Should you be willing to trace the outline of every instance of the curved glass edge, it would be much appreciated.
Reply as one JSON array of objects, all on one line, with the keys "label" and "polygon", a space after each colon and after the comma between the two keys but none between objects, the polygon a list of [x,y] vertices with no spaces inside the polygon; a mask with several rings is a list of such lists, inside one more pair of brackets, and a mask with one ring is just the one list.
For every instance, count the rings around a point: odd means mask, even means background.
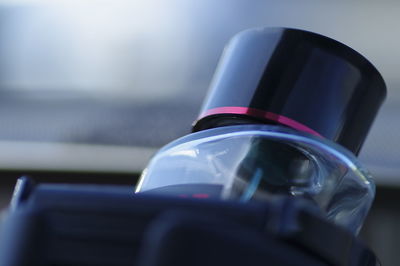
[{"label": "curved glass edge", "polygon": [[222,136],[226,137],[233,136],[229,134],[240,134],[247,135],[253,133],[259,135],[263,135],[274,138],[279,139],[296,140],[300,142],[308,143],[315,146],[320,146],[328,150],[334,155],[342,160],[350,166],[352,170],[356,172],[361,179],[365,179],[366,182],[370,182],[374,184],[374,179],[367,169],[364,168],[353,153],[344,147],[332,141],[305,132],[301,132],[287,127],[273,125],[248,124],[244,125],[227,126],[205,130],[184,136],[162,147],[155,156],[178,145],[197,140],[206,138],[211,141],[222,137]]},{"label": "curved glass edge", "polygon": [[[337,160],[349,170],[336,182],[331,194],[332,198],[341,198],[339,205],[321,206],[327,210],[326,214],[328,219],[347,228],[353,232],[358,233],[372,203],[375,192],[375,188],[373,179],[369,172],[361,166],[356,157],[349,151],[343,147],[331,141],[305,133],[281,126],[261,125],[241,125],[239,126],[228,126],[206,130],[183,137],[163,147],[154,157],[142,175],[137,187],[136,192],[146,191],[149,188],[143,187],[143,183],[148,179],[153,177],[148,175],[149,169],[153,170],[157,165],[161,158],[167,156],[175,151],[182,150],[189,151],[193,148],[204,143],[211,143],[225,139],[250,136],[256,136],[286,143],[294,143],[301,144],[296,148],[305,147],[307,149],[311,147],[312,153],[322,152],[324,157],[330,157],[322,160],[317,160],[320,168],[324,168],[324,164],[329,163],[329,160]],[[362,195],[355,202],[351,195],[345,195],[353,191],[346,191],[349,187],[353,188],[358,187],[362,187]],[[257,170],[256,172],[252,180],[257,180]],[[317,194],[315,200],[320,201]],[[356,184],[347,184],[350,182],[356,182]],[[325,175],[330,176],[326,172]],[[355,203],[358,207],[354,207]]]}]

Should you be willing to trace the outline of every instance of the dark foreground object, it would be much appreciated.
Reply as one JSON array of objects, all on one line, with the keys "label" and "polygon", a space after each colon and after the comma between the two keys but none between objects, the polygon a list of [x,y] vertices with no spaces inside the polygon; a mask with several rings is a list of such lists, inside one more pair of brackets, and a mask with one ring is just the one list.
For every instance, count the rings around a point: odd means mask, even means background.
[{"label": "dark foreground object", "polygon": [[18,184],[7,216],[4,222],[0,242],[0,265],[12,266],[33,265],[118,265],[162,266],[199,265],[203,266],[242,265],[378,265],[375,256],[358,240],[348,232],[324,220],[310,202],[298,198],[280,197],[264,203],[246,203],[224,202],[207,199],[193,199],[203,195],[183,195],[187,198],[162,197],[151,195],[134,195],[131,187],[125,186],[114,187],[108,186],[44,184],[34,186],[29,179],[20,179]]}]

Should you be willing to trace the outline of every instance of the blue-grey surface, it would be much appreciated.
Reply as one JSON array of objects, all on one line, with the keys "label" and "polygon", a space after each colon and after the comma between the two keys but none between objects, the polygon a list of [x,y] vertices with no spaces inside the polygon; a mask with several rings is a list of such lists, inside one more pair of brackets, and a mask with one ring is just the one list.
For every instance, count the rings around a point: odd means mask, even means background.
[{"label": "blue-grey surface", "polygon": [[55,97],[44,99],[27,98],[26,95],[12,95],[4,93],[0,95],[0,140],[54,142],[97,144],[154,147],[159,147],[174,139],[190,132],[191,124],[196,117],[201,99],[196,103],[188,103],[176,101],[155,103],[144,105],[132,104],[124,102],[99,100],[82,97],[72,98],[80,95],[69,95],[70,99]]}]

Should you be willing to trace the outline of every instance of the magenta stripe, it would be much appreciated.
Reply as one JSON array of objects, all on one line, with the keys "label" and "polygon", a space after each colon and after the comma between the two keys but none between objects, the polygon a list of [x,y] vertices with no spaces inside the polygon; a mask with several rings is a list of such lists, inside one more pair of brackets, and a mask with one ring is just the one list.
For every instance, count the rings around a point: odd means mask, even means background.
[{"label": "magenta stripe", "polygon": [[242,107],[219,107],[210,109],[200,115],[200,118],[207,116],[219,114],[238,114],[254,116],[255,117],[267,119],[290,127],[296,129],[300,131],[306,132],[316,136],[322,137],[322,135],[310,128],[294,120],[284,116],[280,115],[274,113],[252,108]]}]

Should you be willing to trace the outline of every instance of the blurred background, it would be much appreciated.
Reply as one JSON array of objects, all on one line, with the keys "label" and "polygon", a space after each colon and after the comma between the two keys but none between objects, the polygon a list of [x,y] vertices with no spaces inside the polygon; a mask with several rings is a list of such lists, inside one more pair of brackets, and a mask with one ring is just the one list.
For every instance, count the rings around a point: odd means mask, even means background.
[{"label": "blurred background", "polygon": [[195,120],[223,47],[235,33],[248,28],[270,26],[281,26],[305,29],[329,36],[350,46],[368,58],[382,74],[388,86],[388,95],[360,155],[360,159],[376,178],[377,198],[361,236],[376,252],[384,265],[398,265],[400,258],[397,248],[400,244],[400,210],[396,203],[400,201],[400,140],[400,93],[399,58],[400,36],[397,32],[400,25],[400,1],[288,1],[193,0],[101,1],[46,1],[0,0],[0,207],[7,207],[15,180],[19,175],[27,174],[39,181],[79,183],[135,184],[137,176],[157,149],[172,140],[190,132],[191,123]]}]

